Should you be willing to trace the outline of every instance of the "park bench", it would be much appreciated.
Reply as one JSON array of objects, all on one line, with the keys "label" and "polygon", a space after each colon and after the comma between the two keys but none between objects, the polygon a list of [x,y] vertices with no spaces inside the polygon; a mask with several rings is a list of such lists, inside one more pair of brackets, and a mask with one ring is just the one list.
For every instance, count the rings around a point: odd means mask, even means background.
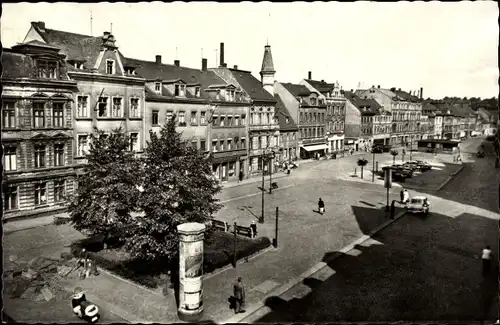
[{"label": "park bench", "polygon": [[214,219],[212,220],[212,224],[215,228],[225,231],[223,232],[228,232],[230,228],[230,226],[227,222]]},{"label": "park bench", "polygon": [[255,237],[254,236],[252,228],[250,227],[235,225],[235,229],[237,233],[238,234],[247,236],[251,238]]}]

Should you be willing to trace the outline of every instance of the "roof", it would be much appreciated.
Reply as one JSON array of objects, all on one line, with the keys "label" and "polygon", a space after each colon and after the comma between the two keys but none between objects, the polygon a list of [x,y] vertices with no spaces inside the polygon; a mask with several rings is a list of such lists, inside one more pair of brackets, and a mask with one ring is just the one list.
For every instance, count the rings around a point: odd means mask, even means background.
[{"label": "roof", "polygon": [[91,68],[93,67],[102,48],[103,40],[101,36],[97,37],[56,30],[45,28],[41,28],[40,24],[36,22],[32,22],[32,25],[35,29],[48,44],[61,48],[61,53],[66,55],[68,60],[85,60],[86,62],[84,65],[85,68]]},{"label": "roof", "polygon": [[356,94],[350,91],[344,91],[344,95],[346,99],[347,100],[352,104],[360,111],[362,115],[371,115],[380,114],[381,108],[381,106],[374,99],[368,98],[362,98],[360,97]]},{"label": "roof", "polygon": [[455,104],[451,105],[451,111],[454,116],[468,117],[471,116],[476,115],[469,107],[465,107],[463,106],[459,103],[460,104]]},{"label": "roof", "polygon": [[[281,131],[296,131],[299,129],[298,128],[285,105],[278,94],[274,94],[276,95],[274,97],[277,102],[275,110],[276,110],[276,115],[278,119],[280,130]],[[288,119],[288,124],[287,121],[287,117]]]},{"label": "roof", "polygon": [[276,101],[272,95],[264,89],[260,81],[251,74],[250,72],[246,71],[228,68],[222,68],[224,69],[228,69],[239,84],[242,89],[249,95],[252,100],[261,101],[266,101],[275,103]]},{"label": "roof", "polygon": [[291,94],[295,96],[295,97],[306,96],[310,95],[312,93],[306,86],[298,84],[286,83],[282,83],[283,87],[288,90]]},{"label": "roof", "polygon": [[335,88],[335,84],[333,83],[327,83],[323,81],[318,81],[309,79],[305,79],[305,81],[311,85],[314,88],[321,92],[327,92],[332,90]]},{"label": "roof", "polygon": [[35,68],[33,60],[30,56],[12,51],[11,49],[4,48],[3,53],[1,59],[3,70],[2,77],[13,78],[27,78],[34,77],[34,68]]},{"label": "roof", "polygon": [[268,45],[266,45],[265,48],[262,65],[261,72],[268,72],[272,73],[276,72],[274,68],[273,60],[272,58],[271,47]]},{"label": "roof", "polygon": [[416,102],[420,101],[420,98],[405,91],[399,90],[400,89],[394,89],[396,90],[391,91],[397,95],[398,98],[399,96],[402,100]]},{"label": "roof", "polygon": [[[181,80],[188,84],[199,84],[201,91],[200,98],[209,98],[208,94],[203,91],[211,86],[216,84],[221,85],[225,85],[227,84],[212,71],[204,71],[196,69],[167,64],[162,64],[154,62],[123,57],[124,65],[136,66],[136,74],[149,80]],[[147,98],[161,97],[151,90],[146,87]],[[173,96],[164,87],[162,96]],[[190,96],[188,93],[187,95],[188,99]]]}]

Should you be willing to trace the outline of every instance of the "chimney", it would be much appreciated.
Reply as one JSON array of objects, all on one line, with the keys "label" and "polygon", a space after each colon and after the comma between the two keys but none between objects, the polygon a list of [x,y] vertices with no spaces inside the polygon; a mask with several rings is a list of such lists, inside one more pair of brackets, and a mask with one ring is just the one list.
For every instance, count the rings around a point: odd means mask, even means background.
[{"label": "chimney", "polygon": [[398,91],[401,91],[401,88],[398,88]]},{"label": "chimney", "polygon": [[178,67],[180,66],[180,60],[174,60],[174,65]]},{"label": "chimney", "polygon": [[380,89],[380,85],[378,85],[377,88]]},{"label": "chimney", "polygon": [[238,69],[238,65],[234,65],[234,69],[237,70]]},{"label": "chimney", "polygon": [[310,70],[308,73],[308,79],[311,80],[312,80],[312,73]]},{"label": "chimney", "polygon": [[103,34],[103,36],[109,36],[110,34],[110,32],[105,31]]},{"label": "chimney", "polygon": [[222,41],[220,44],[220,66],[223,67],[224,67],[224,44]]},{"label": "chimney", "polygon": [[349,91],[352,93],[354,93],[354,90],[352,89]]},{"label": "chimney", "polygon": [[228,64],[224,63],[220,66],[225,67],[227,67],[227,65]]},{"label": "chimney", "polygon": [[202,71],[207,71],[207,60],[206,58],[202,58]]},{"label": "chimney", "polygon": [[321,83],[324,83],[326,81],[322,80],[321,79]]},{"label": "chimney", "polygon": [[40,30],[45,31],[45,22],[42,21],[38,21],[38,26]]},{"label": "chimney", "polygon": [[157,64],[161,64],[162,63],[161,56],[162,55],[156,55],[155,57],[155,61]]},{"label": "chimney", "polygon": [[420,90],[420,99],[424,98],[423,97],[423,87],[421,87]]}]

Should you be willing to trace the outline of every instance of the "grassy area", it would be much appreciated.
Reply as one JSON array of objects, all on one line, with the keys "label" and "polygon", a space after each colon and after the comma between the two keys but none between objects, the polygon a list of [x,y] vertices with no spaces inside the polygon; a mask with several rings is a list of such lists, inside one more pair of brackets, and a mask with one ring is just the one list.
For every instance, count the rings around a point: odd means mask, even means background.
[{"label": "grassy area", "polygon": [[[79,256],[82,248],[86,248],[91,258],[95,260],[98,265],[118,275],[150,288],[156,288],[165,283],[165,276],[169,270],[169,262],[165,260],[149,261],[144,261],[131,258],[129,254],[120,246],[111,248],[104,249],[103,236],[95,236],[74,242],[71,246],[71,251],[74,256]],[[204,245],[204,273],[208,273],[232,263],[233,259],[233,252],[234,238],[232,234],[218,231],[213,231],[206,234]],[[269,238],[265,237],[261,237],[254,239],[245,238],[238,236],[236,244],[236,255],[238,260],[249,256],[271,245]],[[175,272],[177,262],[173,262],[174,267],[171,269]]]}]

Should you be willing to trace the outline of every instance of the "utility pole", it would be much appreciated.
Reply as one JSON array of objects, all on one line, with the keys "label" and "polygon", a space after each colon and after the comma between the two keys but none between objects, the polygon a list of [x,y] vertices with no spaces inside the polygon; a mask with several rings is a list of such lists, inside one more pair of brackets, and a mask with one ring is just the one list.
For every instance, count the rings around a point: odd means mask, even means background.
[{"label": "utility pole", "polygon": [[[375,168],[375,151],[373,151],[372,171],[372,182],[374,182]],[[371,149],[373,150],[373,148]]]},{"label": "utility pole", "polygon": [[270,181],[269,194],[272,194],[272,171],[273,163],[272,159],[273,158],[269,159],[269,165]]},{"label": "utility pole", "polygon": [[236,250],[237,238],[237,234],[236,227],[237,229],[237,224],[238,223],[234,222],[233,232],[234,234],[233,251],[233,267],[236,268],[237,262]]},{"label": "utility pole", "polygon": [[278,246],[278,225],[279,213],[279,209],[280,208],[276,207],[276,212],[275,229],[275,245],[274,245],[276,249]]}]

